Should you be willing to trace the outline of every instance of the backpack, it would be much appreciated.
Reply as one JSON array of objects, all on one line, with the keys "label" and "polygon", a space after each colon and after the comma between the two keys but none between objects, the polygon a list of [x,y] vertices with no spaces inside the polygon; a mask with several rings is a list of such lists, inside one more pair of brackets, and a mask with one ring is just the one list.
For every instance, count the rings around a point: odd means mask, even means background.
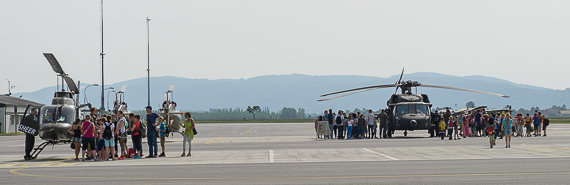
[{"label": "backpack", "polygon": [[105,123],[105,128],[103,134],[103,138],[107,140],[109,140],[113,138],[112,130],[111,129],[111,125],[107,125],[110,123]]},{"label": "backpack", "polygon": [[145,123],[144,125],[141,121],[139,128],[139,133],[140,131],[141,138],[146,138],[147,134],[146,136],[147,132],[146,134],[146,128]]},{"label": "backpack", "polygon": [[133,148],[129,148],[128,150],[128,154],[127,157],[132,158],[134,158],[136,154],[134,149]]},{"label": "backpack", "polygon": [[544,122],[544,125],[548,126],[550,122],[549,119],[545,118],[543,122]]},{"label": "backpack", "polygon": [[336,120],[336,124],[338,125],[342,125],[342,121],[341,116],[337,116]]}]

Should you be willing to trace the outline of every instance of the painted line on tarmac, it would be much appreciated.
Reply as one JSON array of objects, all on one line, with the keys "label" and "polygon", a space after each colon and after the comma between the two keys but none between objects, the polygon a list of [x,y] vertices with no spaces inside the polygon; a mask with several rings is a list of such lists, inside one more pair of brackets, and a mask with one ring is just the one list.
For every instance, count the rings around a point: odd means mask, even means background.
[{"label": "painted line on tarmac", "polygon": [[205,144],[209,144],[214,143],[218,140],[222,138],[223,137],[218,137],[216,138],[206,142]]},{"label": "painted line on tarmac", "polygon": [[562,150],[570,150],[570,148],[562,147],[549,146],[541,145],[537,145],[525,143],[523,143],[520,145],[527,146],[532,146],[542,148],[548,148]]},{"label": "painted line on tarmac", "polygon": [[400,160],[394,157],[389,156],[378,152],[373,151],[367,148],[363,148],[364,151],[365,149],[365,151],[373,153],[384,157],[388,158],[392,160]]},{"label": "painted line on tarmac", "polygon": [[269,163],[274,163],[274,151],[273,150],[269,150],[268,152],[269,158]]},{"label": "painted line on tarmac", "polygon": [[255,127],[256,126],[252,126],[252,127],[248,129],[246,133],[250,133]]},{"label": "painted line on tarmac", "polygon": [[296,180],[319,179],[371,179],[394,178],[411,178],[434,177],[464,177],[487,176],[512,176],[535,175],[570,175],[569,171],[540,172],[516,172],[494,173],[481,173],[437,174],[420,174],[398,175],[388,175],[366,176],[302,176],[280,177],[264,177],[242,178],[210,178],[188,177],[181,177],[165,178],[159,177],[155,178],[151,177],[139,177],[135,178],[129,177],[100,177],[90,176],[86,177],[70,176],[60,176],[42,175],[30,174],[21,172],[19,171],[28,168],[25,167],[11,170],[9,172],[16,175],[31,177],[36,177],[56,179],[77,179],[81,180],[92,179],[99,179],[104,178],[107,180],[211,180],[234,181],[238,180],[241,181],[275,180]]}]

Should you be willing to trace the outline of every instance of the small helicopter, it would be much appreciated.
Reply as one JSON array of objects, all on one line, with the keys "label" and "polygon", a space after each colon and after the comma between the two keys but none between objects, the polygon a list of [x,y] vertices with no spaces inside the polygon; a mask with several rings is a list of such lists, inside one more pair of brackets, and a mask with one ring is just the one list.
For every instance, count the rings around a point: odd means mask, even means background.
[{"label": "small helicopter", "polygon": [[[79,110],[83,107],[91,107],[90,104],[79,105],[79,88],[71,78],[65,73],[53,54],[51,53],[43,53],[54,71],[58,74],[58,90],[59,88],[59,81],[61,78],[61,90],[54,93],[51,105],[46,105],[42,107],[34,107],[30,105],[27,107],[21,122],[20,131],[36,136],[38,135],[44,142],[34,149],[30,157],[34,160],[47,145],[52,144],[65,143],[72,142],[72,137],[67,131],[72,125],[74,121],[78,118],[80,113]],[[66,83],[69,91],[66,91],[64,83]]]},{"label": "small helicopter", "polygon": [[[395,130],[404,130],[404,136],[407,136],[407,131],[422,130],[429,130],[435,128],[435,125],[431,123],[431,119],[430,118],[432,105],[427,94],[414,94],[411,89],[415,87],[417,93],[417,87],[424,87],[446,89],[471,92],[490,95],[499,96],[505,98],[509,98],[509,96],[505,95],[481,91],[461,88],[438,85],[422,84],[416,81],[402,81],[404,71],[403,69],[399,79],[395,84],[380,85],[370,86],[346,90],[321,95],[321,97],[325,97],[333,95],[338,95],[333,97],[317,100],[320,101],[327,101],[339,98],[372,90],[387,88],[396,88],[395,92],[387,102],[387,107],[386,112],[388,115],[389,129],[391,130],[389,135]],[[401,90],[401,94],[396,94],[399,88]]]},{"label": "small helicopter", "polygon": [[173,91],[174,93],[174,84],[170,84],[168,89],[165,94],[164,100],[162,104],[162,106],[160,110],[160,115],[166,120],[167,120],[168,129],[170,133],[178,132],[181,133],[179,131],[181,127],[181,119],[180,115],[183,113],[177,109],[177,103],[173,100],[174,98]]},{"label": "small helicopter", "polygon": [[119,91],[115,93],[114,106],[113,110],[113,114],[118,114],[119,111],[121,111],[126,115],[128,115],[130,113],[128,109],[128,105],[125,101],[124,93],[126,92],[127,85],[122,85]]}]

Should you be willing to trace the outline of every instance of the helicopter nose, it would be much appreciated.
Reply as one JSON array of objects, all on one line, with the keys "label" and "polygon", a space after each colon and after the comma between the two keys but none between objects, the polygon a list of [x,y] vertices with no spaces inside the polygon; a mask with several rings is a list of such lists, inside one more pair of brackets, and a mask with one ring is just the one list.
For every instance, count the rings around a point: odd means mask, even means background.
[{"label": "helicopter nose", "polygon": [[417,121],[416,120],[412,120],[411,119],[410,124],[413,128],[417,127]]}]

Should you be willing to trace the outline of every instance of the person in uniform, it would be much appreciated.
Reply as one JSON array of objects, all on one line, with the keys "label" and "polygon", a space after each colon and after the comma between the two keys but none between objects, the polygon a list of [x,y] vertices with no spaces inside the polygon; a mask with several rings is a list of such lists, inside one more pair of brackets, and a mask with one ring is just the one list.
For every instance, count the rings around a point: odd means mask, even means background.
[{"label": "person in uniform", "polygon": [[[26,132],[25,147],[25,154],[24,159],[26,160],[30,160],[34,158],[30,155],[30,154],[35,144],[35,136],[31,134],[27,133]],[[31,114],[29,114],[26,119],[33,120],[37,123],[38,119],[38,112],[36,108],[33,108],[31,111]]]}]

